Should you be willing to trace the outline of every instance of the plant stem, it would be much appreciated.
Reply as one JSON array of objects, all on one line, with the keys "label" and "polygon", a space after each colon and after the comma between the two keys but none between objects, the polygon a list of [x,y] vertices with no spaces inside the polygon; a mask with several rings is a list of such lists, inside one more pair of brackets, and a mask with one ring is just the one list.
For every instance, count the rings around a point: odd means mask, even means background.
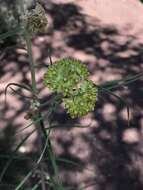
[{"label": "plant stem", "polygon": [[37,93],[36,85],[35,70],[34,62],[33,58],[32,49],[32,45],[30,37],[27,31],[25,33],[25,37],[27,48],[27,50],[29,58],[29,61],[30,65],[29,63],[31,75],[32,87],[32,92],[33,94],[35,98]]},{"label": "plant stem", "polygon": [[[39,104],[37,93],[37,86],[36,79],[35,74],[36,76],[34,60],[33,58],[32,47],[31,36],[28,31],[27,28],[26,24],[23,21],[23,33],[25,41],[26,41],[27,51],[29,59],[29,64],[31,76],[31,80],[32,104],[31,103],[32,109],[33,114],[34,112],[33,119],[32,117],[33,122],[39,118],[41,118],[41,113],[39,107],[38,108]],[[50,129],[48,133],[47,132],[45,128],[43,120],[41,120],[35,124],[39,126],[36,126],[38,134],[39,140],[38,138],[39,144],[39,149],[41,153],[41,151],[43,146],[46,146],[45,148],[47,155],[49,158],[53,167],[54,173],[54,175],[58,181],[58,175],[57,168],[55,160],[55,156],[53,152],[49,137]],[[44,168],[42,162],[42,160],[39,161],[40,166],[41,176],[41,188],[42,190],[46,190],[46,185],[45,181]],[[18,0],[19,2],[20,7],[21,11],[21,16],[25,16],[25,12],[22,0]],[[58,184],[60,187],[57,189],[63,189],[59,181]],[[43,142],[42,134],[43,134],[45,142],[44,143]],[[53,178],[51,177],[50,177],[51,179]],[[45,143],[45,145],[43,144]],[[49,117],[48,118],[49,120]],[[48,124],[49,126],[49,123]],[[42,156],[42,153],[41,154]],[[44,157],[44,154],[43,155]]]},{"label": "plant stem", "polygon": [[[35,113],[33,117],[33,121],[37,120],[35,119],[41,118],[41,113],[39,108],[37,112],[37,104],[39,104],[38,98],[37,95],[36,76],[35,78],[36,71],[35,73],[35,66],[33,57],[32,48],[31,36],[28,31],[25,25],[24,27],[24,37],[26,42],[28,57],[29,55],[29,64],[31,75],[31,88],[32,94],[32,111]],[[46,153],[50,160],[54,171],[54,175],[56,179],[57,181],[58,179],[58,184],[59,188],[57,189],[63,189],[61,184],[58,178],[58,174],[57,167],[55,159],[55,156],[53,152],[49,137],[50,130],[49,130],[48,134],[45,128],[43,120],[40,120],[37,124],[37,130],[39,137],[39,147],[40,151],[41,151],[44,144],[43,141],[42,134],[43,134],[45,141],[45,142],[49,142],[47,144],[46,150],[47,149]],[[40,161],[41,181],[42,187],[41,185],[42,190],[46,190],[46,186],[44,173],[44,169],[41,161]],[[22,3],[20,3],[21,5],[21,9],[23,8]],[[22,10],[22,13],[24,13],[24,9]],[[48,125],[50,125],[50,122],[48,122]],[[35,112],[36,110],[36,114]]]},{"label": "plant stem", "polygon": [[[37,108],[38,101],[37,96],[36,78],[35,75],[36,72],[35,71],[34,61],[32,51],[32,45],[29,33],[26,30],[25,33],[25,37],[27,48],[27,50],[29,58],[29,63],[31,75],[32,89],[32,100],[33,98],[32,107],[32,108],[34,112]],[[43,172],[44,169],[42,163],[40,164],[41,176],[41,186],[42,190],[46,190],[45,180]],[[43,131],[39,129],[39,126],[37,126],[38,134],[39,136],[40,134],[39,143],[40,143],[39,146],[40,152],[42,149],[43,144],[42,142],[41,131]],[[33,119],[35,120],[35,119],[39,118],[39,113],[37,113],[34,117]],[[42,129],[41,121],[36,125],[40,125]]]}]

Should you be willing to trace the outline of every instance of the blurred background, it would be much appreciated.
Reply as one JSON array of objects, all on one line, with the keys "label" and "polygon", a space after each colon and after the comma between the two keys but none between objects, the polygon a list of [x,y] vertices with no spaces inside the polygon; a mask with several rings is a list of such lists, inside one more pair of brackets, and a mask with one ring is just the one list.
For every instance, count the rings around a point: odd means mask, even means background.
[{"label": "blurred background", "polygon": [[[143,70],[143,4],[137,0],[64,0],[40,0],[46,11],[48,22],[48,28],[46,32],[38,35],[33,38],[33,53],[36,64],[36,78],[40,98],[45,101],[51,97],[51,92],[43,85],[43,76],[47,69],[49,62],[49,51],[53,61],[67,57],[79,59],[88,66],[90,73],[90,79],[99,85],[111,80],[122,79],[129,75],[135,75]],[[113,90],[113,92],[120,96],[127,102],[130,107],[131,117],[131,124],[128,128],[126,106],[121,104],[115,97],[105,93],[100,94],[95,110],[84,117],[77,119],[71,119],[62,106],[54,114],[53,122],[57,124],[59,128],[53,129],[51,137],[52,144],[58,157],[64,159],[68,159],[77,163],[75,166],[59,162],[60,175],[65,186],[72,186],[75,190],[84,185],[87,190],[143,190],[143,102],[143,80],[141,79],[127,86],[123,86]],[[7,84],[11,82],[22,84],[30,84],[30,77],[27,53],[24,47],[22,39],[18,36],[14,36],[0,41],[0,172],[6,162],[8,157],[22,138],[34,128],[30,127],[19,133],[16,132],[29,124],[30,121],[25,120],[24,117],[30,105],[29,100],[21,96],[15,94],[9,90],[7,97],[7,106],[4,105],[4,90]],[[33,161],[38,151],[36,143],[37,143],[38,136],[35,132],[18,151],[16,155],[25,157],[25,159],[14,159],[0,185],[0,189],[4,190],[13,190],[15,185],[27,174],[34,162]],[[4,33],[17,26],[18,22],[18,8],[15,0],[0,0],[0,34]],[[36,177],[32,176],[26,185],[25,189],[33,186]],[[90,125],[88,128],[73,128],[78,122],[81,126]],[[47,111],[49,107],[44,107],[43,112]],[[29,8],[32,1],[27,1]],[[23,91],[24,95],[27,92]]]}]

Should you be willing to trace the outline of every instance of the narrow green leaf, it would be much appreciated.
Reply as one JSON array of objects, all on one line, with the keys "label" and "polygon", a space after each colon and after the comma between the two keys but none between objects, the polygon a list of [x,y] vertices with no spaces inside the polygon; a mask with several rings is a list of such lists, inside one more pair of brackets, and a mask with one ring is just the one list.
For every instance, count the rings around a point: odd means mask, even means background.
[{"label": "narrow green leaf", "polygon": [[27,190],[35,190],[40,186],[40,182],[42,181],[37,182],[35,185],[34,185],[32,189],[30,188],[24,189]]},{"label": "narrow green leaf", "polygon": [[33,172],[33,170],[31,170],[24,178],[20,183],[14,190],[19,190],[29,178],[30,177],[32,176]]},{"label": "narrow green leaf", "polygon": [[[34,120],[29,124],[21,129],[19,129],[16,133],[16,135],[28,128],[34,124],[35,124],[41,121],[46,117],[49,117],[52,112],[53,109],[51,108],[49,108],[48,112],[46,112],[42,115],[41,113],[41,116]],[[47,127],[46,130],[53,128],[55,127],[50,126],[52,127]]]},{"label": "narrow green leaf", "polygon": [[48,138],[47,138],[43,149],[41,153],[39,158],[38,159],[35,165],[29,173],[28,171],[28,173],[20,183],[14,190],[19,190],[31,176],[35,170],[39,165],[41,161],[42,160],[48,144]]},{"label": "narrow green leaf", "polygon": [[105,90],[105,88],[109,90],[116,88],[120,86],[124,86],[136,81],[142,78],[143,76],[143,72],[141,72],[137,74],[132,76],[128,76],[123,79],[110,81],[103,84],[99,86],[99,90],[102,90],[104,88]]},{"label": "narrow green leaf", "polygon": [[[64,158],[58,158],[57,156],[56,160],[62,162],[73,165],[73,166],[77,166],[78,167],[83,168],[83,165],[75,162],[76,161],[72,161]],[[85,169],[91,172],[95,172],[95,171],[87,167],[85,167]]]},{"label": "narrow green leaf", "polygon": [[104,91],[109,94],[115,97],[116,98],[126,106],[127,110],[127,114],[128,126],[130,126],[130,111],[129,106],[125,100],[119,96],[109,90],[105,88],[103,88]]},{"label": "narrow green leaf", "polygon": [[27,135],[26,136],[17,146],[13,152],[13,153],[9,159],[4,167],[4,168],[1,173],[0,176],[0,182],[1,182],[8,168],[12,162],[13,159],[15,154],[23,144],[36,130],[35,128],[34,130],[33,130]]},{"label": "narrow green leaf", "polygon": [[15,35],[21,32],[22,31],[21,27],[18,27],[14,29],[2,34],[0,34],[0,40],[3,40],[7,38]]},{"label": "narrow green leaf", "polygon": [[[20,156],[17,155],[13,156],[13,159],[18,160],[30,160],[32,158],[29,156]],[[2,158],[7,159],[11,158],[11,155],[6,155],[8,154],[4,155],[0,155],[0,160]]]},{"label": "narrow green leaf", "polygon": [[40,184],[40,180],[37,184],[36,183],[32,189],[28,189],[31,190],[36,190],[39,186]]},{"label": "narrow green leaf", "polygon": [[8,83],[5,88],[4,92],[5,100],[4,99],[5,103],[6,106],[7,98],[7,92],[9,87],[14,86],[25,89],[25,90],[30,91],[31,91],[30,87],[24,84],[12,83]]}]

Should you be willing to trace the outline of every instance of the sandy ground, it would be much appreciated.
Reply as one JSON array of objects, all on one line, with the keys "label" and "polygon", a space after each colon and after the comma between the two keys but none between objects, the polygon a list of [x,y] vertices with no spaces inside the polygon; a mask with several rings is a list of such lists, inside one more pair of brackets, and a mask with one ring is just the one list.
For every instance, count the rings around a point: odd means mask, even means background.
[{"label": "sandy ground", "polygon": [[[33,50],[34,58],[39,67],[36,76],[38,84],[39,95],[44,100],[48,99],[49,91],[43,86],[42,77],[46,70],[45,65],[49,64],[48,53],[48,47],[52,52],[52,57],[53,61],[66,57],[72,57],[80,60],[87,64],[91,74],[90,77],[95,83],[100,84],[111,80],[124,78],[128,75],[136,74],[143,70],[143,4],[136,0],[74,0],[54,0],[50,2],[43,1],[47,14],[49,25],[47,34],[37,36],[33,41]],[[71,185],[77,188],[85,185],[89,185],[88,190],[143,190],[143,157],[142,143],[143,133],[143,102],[142,97],[143,93],[142,80],[139,81],[128,86],[113,90],[116,94],[122,96],[125,101],[129,104],[131,113],[131,124],[129,128],[127,125],[127,114],[125,105],[120,105],[115,98],[106,94],[101,94],[95,111],[78,120],[71,120],[62,108],[55,113],[54,121],[64,128],[53,130],[51,138],[57,155],[75,161],[83,166],[83,168],[71,167],[60,164],[61,176],[66,185]],[[7,143],[8,150],[13,148],[11,141],[16,141],[20,139],[21,135],[16,138],[11,137],[15,132],[30,123],[24,119],[25,112],[29,109],[30,103],[21,97],[10,94],[8,96],[8,108],[4,108],[4,88],[9,82],[22,83],[29,83],[30,79],[29,69],[27,63],[27,59],[26,52],[19,48],[13,48],[1,56],[1,61],[0,72],[1,76],[0,81],[0,98],[1,120],[0,124],[1,136],[1,150],[3,150],[3,144]],[[36,151],[35,142],[38,134],[34,134],[20,150],[19,154],[27,154]],[[75,125],[78,121],[82,126],[91,123],[90,127],[82,129],[68,127],[64,127],[65,124]],[[23,135],[24,135],[32,129],[28,128]]]}]

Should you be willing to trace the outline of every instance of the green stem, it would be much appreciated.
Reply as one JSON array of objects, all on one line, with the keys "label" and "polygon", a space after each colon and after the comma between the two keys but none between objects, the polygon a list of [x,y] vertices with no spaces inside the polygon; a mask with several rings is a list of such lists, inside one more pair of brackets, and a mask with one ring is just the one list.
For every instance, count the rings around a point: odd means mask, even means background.
[{"label": "green stem", "polygon": [[[29,56],[30,69],[31,73],[32,87],[33,103],[32,107],[33,107],[34,110],[35,108],[35,106],[37,102],[37,96],[36,98],[37,91],[36,84],[35,73],[35,69],[33,57],[32,50],[32,45],[30,37],[27,31],[25,33],[25,38],[27,47],[27,51]],[[48,155],[50,158],[52,166],[53,166],[54,172],[55,177],[58,182],[59,190],[62,189],[62,186],[59,179],[58,178],[58,171],[55,159],[55,156],[53,152],[51,144],[49,139],[48,139],[48,143],[47,150]],[[47,139],[48,137],[48,135],[44,125],[44,123],[42,120],[39,122],[40,128],[43,134],[45,139]],[[45,189],[45,185],[43,179],[42,180],[42,188],[43,190]],[[35,117],[35,118],[39,117],[37,118],[41,117],[41,113],[39,112]]]},{"label": "green stem", "polygon": [[48,122],[48,126],[49,130],[47,134],[47,132],[44,125],[43,121],[41,119],[41,129],[43,133],[45,139],[49,138],[48,139],[47,150],[46,154],[47,152],[47,156],[48,156],[52,166],[54,173],[54,177],[56,181],[57,190],[61,190],[63,189],[62,184],[59,178],[58,174],[59,172],[58,173],[58,168],[56,162],[56,158],[54,153],[53,150],[49,137],[50,131],[50,127],[49,129],[50,125],[50,122]]},{"label": "green stem", "polygon": [[35,70],[35,65],[34,67],[35,64],[34,63],[32,51],[32,45],[30,37],[27,31],[25,31],[25,38],[27,47],[28,57],[29,55],[29,60],[30,66],[29,64],[30,68],[31,75],[32,87],[32,92],[34,96],[35,98],[37,93],[36,85]]},{"label": "green stem", "polygon": [[[33,102],[32,103],[32,108],[34,112],[37,108],[37,104],[38,102],[37,93],[36,81],[35,72],[35,66],[33,57],[32,48],[31,36],[27,30],[25,25],[24,27],[24,37],[26,42],[27,50],[29,58],[29,63],[31,75],[32,91],[32,98]],[[47,132],[45,128],[43,120],[40,120],[38,124],[39,126],[36,127],[39,129],[37,129],[41,138],[40,139],[40,144],[41,148],[43,145],[42,141],[41,132],[42,132],[44,137],[47,142],[48,139],[48,143],[46,148],[47,150],[47,155],[50,159],[51,163],[53,167],[54,173],[54,177],[55,175],[56,180],[58,180],[58,184],[59,188],[57,189],[61,190],[63,189],[61,184],[58,179],[58,174],[56,162],[54,153],[53,152],[49,137],[50,129],[48,133]],[[42,181],[42,190],[46,190],[44,177],[43,175],[41,179]],[[41,118],[41,116],[40,109],[37,114],[34,116],[33,120],[38,119],[36,118]],[[24,13],[24,10],[21,11]],[[21,2],[21,6],[22,8],[22,4]],[[43,171],[42,169],[41,173]],[[40,126],[40,129],[39,127]]]},{"label": "green stem", "polygon": [[[27,47],[27,50],[29,58],[29,63],[31,75],[32,89],[32,100],[33,98],[32,107],[32,108],[34,112],[37,108],[37,104],[38,102],[37,93],[36,80],[35,73],[36,73],[35,70],[35,66],[33,57],[32,48],[32,44],[30,36],[28,32],[28,31],[25,30],[25,35],[24,35]],[[42,190],[46,190],[45,181],[43,173],[43,166],[41,162],[40,166],[41,170],[41,182]],[[42,120],[38,122],[38,126],[37,128],[39,136],[41,134],[41,130],[39,130],[39,125],[40,125],[42,129],[42,127],[41,123],[43,123]],[[40,118],[41,114],[40,115],[39,113],[34,116],[33,120]],[[42,145],[43,147],[42,140],[42,139],[40,139],[40,150],[42,150]]]}]

